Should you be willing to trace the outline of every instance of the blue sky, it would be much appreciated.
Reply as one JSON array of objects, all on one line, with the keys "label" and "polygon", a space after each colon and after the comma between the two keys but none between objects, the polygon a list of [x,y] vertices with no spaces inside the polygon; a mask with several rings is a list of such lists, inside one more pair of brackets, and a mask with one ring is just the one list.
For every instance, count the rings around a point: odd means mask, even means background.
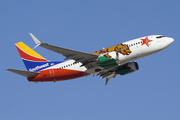
[{"label": "blue sky", "polygon": [[[180,9],[179,7],[180,1],[176,0],[110,0],[93,0],[89,1],[79,0],[53,1],[33,0],[29,1],[19,0],[15,1],[11,0],[0,0],[0,12],[1,18],[0,27],[1,31],[0,36],[1,42],[0,46],[1,62],[0,75],[1,73],[0,88],[0,119],[3,120],[37,120],[41,119],[45,120],[54,119],[73,120],[71,119],[84,120],[115,120],[119,119],[126,120],[176,120],[180,120],[180,81],[179,76],[180,58],[179,53]],[[151,56],[137,60],[140,68],[139,71],[123,76],[118,75],[115,79],[111,79],[106,87],[105,80],[97,77],[90,76],[67,81],[58,82],[40,83],[36,84],[29,82],[23,77],[9,72],[4,69],[8,68],[12,68],[25,70],[25,67],[14,45],[17,42],[22,41],[30,47],[33,48],[35,44],[29,35],[31,32],[39,39],[50,44],[90,53],[101,49],[104,47],[108,47],[136,38],[145,36],[158,34],[174,38],[174,43],[165,50]],[[37,46],[35,50],[44,57],[50,60],[55,60],[60,61],[65,58],[61,55]]]}]

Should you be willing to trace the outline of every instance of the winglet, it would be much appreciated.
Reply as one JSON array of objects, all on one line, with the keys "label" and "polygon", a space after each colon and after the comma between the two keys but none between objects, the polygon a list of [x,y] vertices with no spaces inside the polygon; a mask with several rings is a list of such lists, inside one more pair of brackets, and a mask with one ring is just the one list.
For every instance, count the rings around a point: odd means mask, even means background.
[{"label": "winglet", "polygon": [[34,49],[40,45],[41,44],[43,43],[35,37],[32,33],[29,33],[32,38],[37,45],[32,49]]}]

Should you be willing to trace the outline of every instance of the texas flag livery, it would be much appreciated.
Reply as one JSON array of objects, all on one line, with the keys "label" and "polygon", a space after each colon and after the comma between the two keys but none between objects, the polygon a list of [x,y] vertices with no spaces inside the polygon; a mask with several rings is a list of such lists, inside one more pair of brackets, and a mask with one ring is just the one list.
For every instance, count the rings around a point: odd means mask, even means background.
[{"label": "texas flag livery", "polygon": [[5,69],[7,70],[23,76],[27,78],[30,81],[35,83],[40,82],[48,82],[53,81],[53,82],[73,79],[89,75],[95,75],[95,74],[101,78],[106,78],[106,84],[108,83],[109,79],[114,78],[118,75],[125,75],[136,71],[140,68],[137,62],[133,62],[139,59],[151,55],[163,50],[173,43],[174,39],[169,37],[167,37],[160,35],[152,35],[139,38],[135,39],[107,48],[91,53],[87,53],[56,46],[44,43],[39,40],[31,33],[30,34],[34,41],[37,45],[35,46],[40,46],[65,56],[65,61],[50,61],[46,59],[29,47],[22,42],[15,43],[15,45],[28,71],[23,70],[11,69]]}]

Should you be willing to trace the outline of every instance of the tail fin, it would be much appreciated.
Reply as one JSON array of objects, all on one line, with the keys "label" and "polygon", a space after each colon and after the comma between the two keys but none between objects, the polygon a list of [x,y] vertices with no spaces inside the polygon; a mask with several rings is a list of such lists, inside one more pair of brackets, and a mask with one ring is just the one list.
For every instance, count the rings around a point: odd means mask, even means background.
[{"label": "tail fin", "polygon": [[19,42],[15,44],[16,47],[26,67],[28,71],[36,72],[46,68],[49,67],[49,64],[48,60],[47,60],[37,53],[22,42]]}]

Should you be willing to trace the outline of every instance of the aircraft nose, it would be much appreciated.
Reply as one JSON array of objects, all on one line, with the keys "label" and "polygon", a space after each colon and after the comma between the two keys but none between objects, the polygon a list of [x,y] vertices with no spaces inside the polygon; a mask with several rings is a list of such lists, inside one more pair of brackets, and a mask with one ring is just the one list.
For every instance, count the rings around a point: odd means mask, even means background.
[{"label": "aircraft nose", "polygon": [[169,45],[170,43],[171,45],[174,41],[174,39],[172,38],[168,38]]},{"label": "aircraft nose", "polygon": [[168,45],[172,44],[174,41],[174,39],[169,37],[167,37],[165,41],[169,44]]},{"label": "aircraft nose", "polygon": [[172,38],[170,38],[170,42],[173,43],[174,41],[174,39]]}]

